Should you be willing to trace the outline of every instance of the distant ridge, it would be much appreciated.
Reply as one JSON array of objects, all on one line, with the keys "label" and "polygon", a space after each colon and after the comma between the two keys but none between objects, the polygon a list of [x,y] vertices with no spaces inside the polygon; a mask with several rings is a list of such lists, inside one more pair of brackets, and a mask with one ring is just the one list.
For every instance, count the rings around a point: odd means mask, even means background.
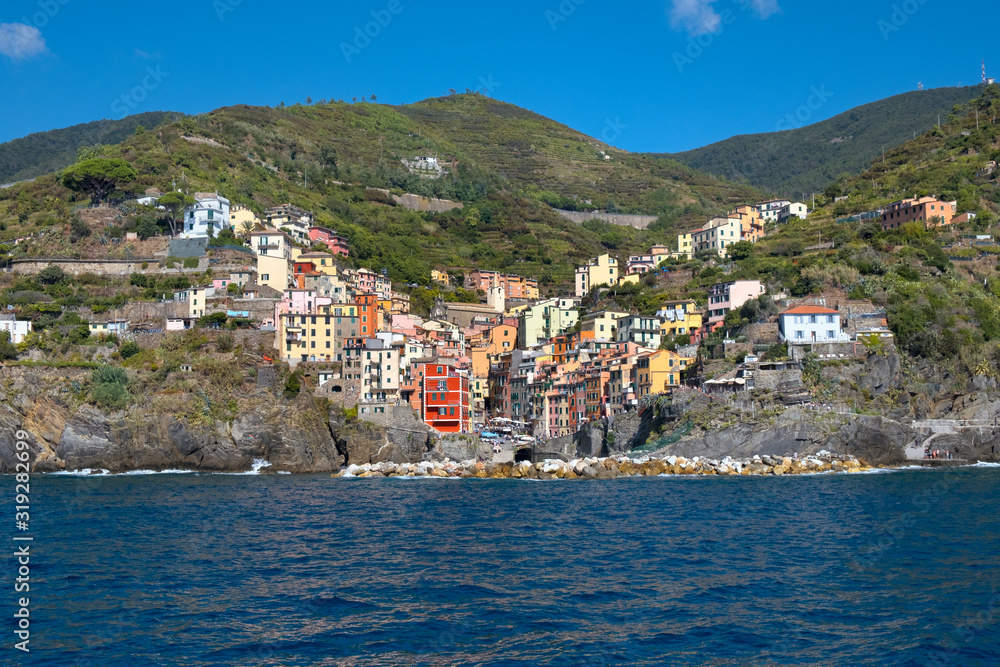
[{"label": "distant ridge", "polygon": [[120,120],[102,120],[44,132],[35,133],[0,145],[0,184],[26,180],[65,168],[76,161],[78,148],[106,144],[118,144],[133,134],[139,125],[149,129],[185,116],[181,113],[156,111],[129,116]]},{"label": "distant ridge", "polygon": [[757,187],[782,196],[802,197],[804,193],[819,193],[842,173],[856,174],[868,168],[884,146],[887,151],[934,127],[939,113],[944,121],[955,105],[964,104],[982,93],[983,86],[941,88],[905,93],[854,108],[827,120],[800,128],[777,132],[736,136],[704,147],[666,156],[693,168]]}]

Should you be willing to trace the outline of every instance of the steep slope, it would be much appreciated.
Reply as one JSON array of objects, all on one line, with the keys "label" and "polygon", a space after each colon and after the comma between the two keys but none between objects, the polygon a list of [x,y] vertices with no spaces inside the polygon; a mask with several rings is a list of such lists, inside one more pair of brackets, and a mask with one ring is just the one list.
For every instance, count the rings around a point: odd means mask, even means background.
[{"label": "steep slope", "polygon": [[866,168],[883,148],[892,149],[933,127],[940,113],[942,121],[952,112],[954,106],[967,102],[982,93],[982,86],[935,89],[906,93],[854,108],[827,120],[804,127],[779,132],[738,136],[700,148],[670,155],[674,159],[699,170],[722,176],[735,182],[744,182],[784,196],[800,198],[805,193],[819,193],[842,173],[855,174]]},{"label": "steep slope", "polygon": [[147,112],[116,120],[102,120],[34,134],[0,144],[0,184],[29,179],[64,168],[75,162],[79,148],[107,144],[118,144],[133,134],[139,125],[151,129],[165,122],[175,120],[184,114],[173,112]]}]

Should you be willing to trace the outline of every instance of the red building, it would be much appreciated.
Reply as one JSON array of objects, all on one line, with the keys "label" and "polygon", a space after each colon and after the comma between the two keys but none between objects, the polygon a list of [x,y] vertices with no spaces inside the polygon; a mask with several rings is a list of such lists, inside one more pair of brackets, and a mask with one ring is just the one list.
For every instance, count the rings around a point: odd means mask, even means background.
[{"label": "red building", "polygon": [[424,366],[422,394],[421,399],[422,407],[421,414],[424,422],[438,431],[444,433],[457,433],[468,432],[472,430],[469,378],[461,375],[451,366],[429,363]]},{"label": "red building", "polygon": [[349,256],[348,242],[346,238],[338,235],[337,232],[321,226],[311,226],[309,229],[309,237],[311,241],[324,243],[332,253],[341,255],[345,257]]}]

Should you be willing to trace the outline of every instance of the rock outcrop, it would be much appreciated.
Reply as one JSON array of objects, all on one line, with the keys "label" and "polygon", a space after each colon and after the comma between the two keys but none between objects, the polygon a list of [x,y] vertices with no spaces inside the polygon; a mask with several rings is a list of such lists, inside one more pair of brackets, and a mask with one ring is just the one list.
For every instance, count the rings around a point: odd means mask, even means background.
[{"label": "rock outcrop", "polygon": [[303,395],[292,402],[245,399],[235,419],[225,422],[179,410],[157,409],[155,401],[145,401],[125,411],[108,414],[74,398],[72,385],[83,381],[87,373],[5,367],[0,373],[7,399],[0,415],[0,472],[13,472],[16,462],[16,432],[26,432],[35,471],[44,472],[103,468],[113,473],[135,470],[187,469],[220,472],[250,471],[256,458],[271,462],[270,470],[298,473],[339,471],[343,461],[327,423],[326,407]]}]

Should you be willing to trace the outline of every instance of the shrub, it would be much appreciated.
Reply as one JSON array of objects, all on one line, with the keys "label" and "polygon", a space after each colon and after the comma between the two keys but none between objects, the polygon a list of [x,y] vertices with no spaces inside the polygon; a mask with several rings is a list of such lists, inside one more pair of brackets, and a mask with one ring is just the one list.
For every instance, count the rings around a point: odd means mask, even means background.
[{"label": "shrub", "polygon": [[217,336],[215,341],[217,350],[221,353],[229,353],[234,349],[235,343],[235,339],[233,335],[229,333],[222,333]]},{"label": "shrub", "polygon": [[0,360],[9,360],[16,359],[18,355],[17,348],[10,340],[10,332],[6,331],[2,331],[0,334]]},{"label": "shrub", "polygon": [[119,347],[119,353],[123,360],[126,360],[142,352],[142,348],[138,344],[133,341],[127,341]]},{"label": "shrub", "polygon": [[295,398],[300,393],[301,387],[301,381],[297,371],[291,374],[285,384],[283,391],[283,395],[290,400]]},{"label": "shrub", "polygon": [[104,408],[115,410],[119,410],[127,406],[129,399],[128,387],[129,383],[127,373],[123,368],[115,366],[102,366],[93,371],[91,379],[92,384],[91,397],[96,404]]},{"label": "shrub", "polygon": [[56,285],[65,282],[66,274],[60,267],[54,265],[50,265],[38,273],[38,278],[44,285]]}]

